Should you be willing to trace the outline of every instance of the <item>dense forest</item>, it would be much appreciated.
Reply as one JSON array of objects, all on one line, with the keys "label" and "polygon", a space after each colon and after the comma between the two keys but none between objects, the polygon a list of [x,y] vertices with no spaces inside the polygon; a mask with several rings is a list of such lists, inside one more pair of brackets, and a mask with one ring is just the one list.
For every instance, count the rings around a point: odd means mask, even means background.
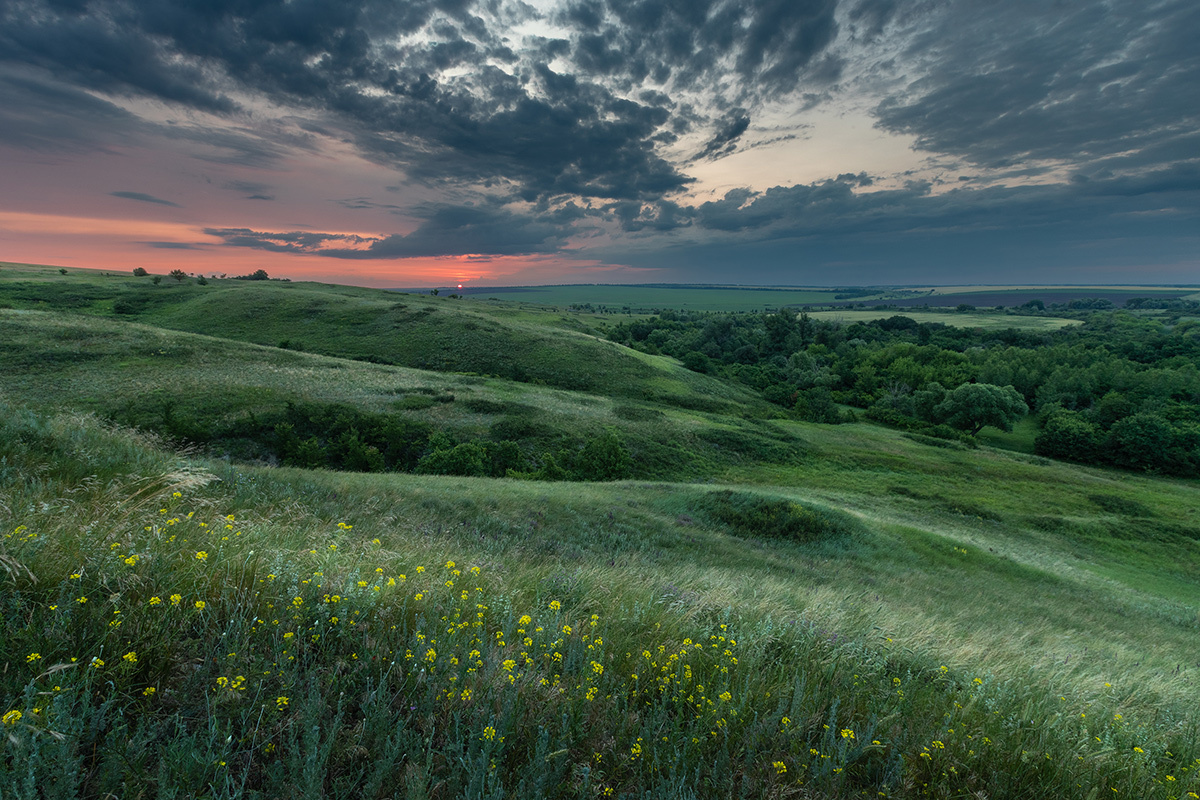
[{"label": "dense forest", "polygon": [[942,438],[967,440],[987,424],[1007,430],[1028,411],[1037,421],[1036,453],[1050,457],[1183,476],[1200,474],[1200,321],[1142,317],[1125,309],[1085,313],[1082,324],[1051,332],[950,327],[903,316],[846,324],[782,310],[756,314],[710,314],[665,311],[651,318],[621,323],[610,330],[610,339],[643,351],[677,357],[690,369],[741,382],[802,419],[833,424],[857,418],[859,409],[868,419]]}]

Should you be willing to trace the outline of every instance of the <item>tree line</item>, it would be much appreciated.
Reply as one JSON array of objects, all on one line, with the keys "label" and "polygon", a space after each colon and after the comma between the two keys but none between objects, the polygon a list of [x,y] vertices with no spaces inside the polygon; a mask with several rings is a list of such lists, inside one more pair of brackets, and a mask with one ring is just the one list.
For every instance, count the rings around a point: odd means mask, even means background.
[{"label": "tree line", "polygon": [[1089,312],[1082,324],[1055,331],[961,328],[901,316],[848,324],[784,310],[754,314],[665,311],[654,317],[620,323],[609,329],[610,339],[646,352],[674,356],[688,368],[749,386],[799,419],[834,424],[863,416],[885,424],[949,438],[971,436],[988,424],[1007,430],[1024,414],[1032,413],[1038,426],[1035,451],[1056,458],[1185,476],[1200,476],[1200,322],[1185,319],[1172,323],[1120,310]]}]

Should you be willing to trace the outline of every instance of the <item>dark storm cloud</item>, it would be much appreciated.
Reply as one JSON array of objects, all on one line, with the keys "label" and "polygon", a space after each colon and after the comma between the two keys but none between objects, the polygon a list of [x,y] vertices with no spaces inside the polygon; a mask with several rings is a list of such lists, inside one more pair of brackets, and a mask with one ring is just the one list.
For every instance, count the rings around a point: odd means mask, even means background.
[{"label": "dark storm cloud", "polygon": [[632,85],[648,82],[682,88],[703,88],[735,76],[740,82],[734,94],[742,99],[772,97],[795,92],[808,79],[824,83],[837,78],[840,66],[826,51],[837,35],[837,0],[745,0],[736,3],[713,0],[569,0],[557,15],[557,21],[575,31],[571,41],[571,59],[580,69]]},{"label": "dark storm cloud", "polygon": [[[440,94],[441,89],[429,88],[430,102],[384,106],[367,100],[356,106],[354,116],[366,125],[357,142],[367,151],[408,163],[410,177],[428,183],[490,179],[514,183],[523,199],[566,194],[612,198],[656,197],[683,188],[689,181],[677,169],[655,153],[652,140],[660,126],[668,122],[669,110],[621,98],[602,86],[554,72],[544,65],[535,65],[524,82],[497,69],[482,70],[476,80],[488,90],[485,100],[466,95]],[[419,140],[396,133],[410,128],[419,133]]]},{"label": "dark storm cloud", "polygon": [[732,153],[736,148],[736,143],[749,127],[751,121],[745,110],[737,107],[729,116],[713,137],[708,141],[701,152],[697,155],[695,159],[715,159]]},{"label": "dark storm cloud", "polygon": [[1190,0],[1115,0],[1092,3],[1044,3],[1022,2],[988,5],[984,14],[977,3],[937,4],[928,16],[916,15],[907,22],[915,30],[906,57],[929,65],[906,89],[888,98],[877,109],[880,126],[890,131],[914,134],[921,149],[960,156],[980,165],[999,168],[1034,160],[1065,161],[1081,165],[1113,158],[1113,167],[1131,168],[1197,158],[1196,133],[1200,128],[1200,53],[1196,38],[1200,28],[1200,5]]},{"label": "dark storm cloud", "polygon": [[740,281],[800,285],[835,285],[850,282],[889,283],[960,282],[967,276],[998,282],[1097,281],[1097,269],[1116,264],[1127,281],[1129,263],[1138,264],[1143,280],[1194,281],[1197,231],[1200,227],[1200,168],[1182,170],[1162,170],[1140,176],[1047,185],[956,189],[936,195],[925,182],[887,191],[857,192],[848,181],[832,180],[756,193],[740,189],[696,208],[688,231],[681,231],[668,248],[658,243],[641,251],[634,240],[593,251],[596,257],[633,266],[662,268],[675,279],[706,281],[739,276]]},{"label": "dark storm cloud", "polygon": [[471,254],[512,255],[556,252],[563,245],[568,223],[583,216],[582,210],[570,205],[552,212],[527,214],[486,206],[435,205],[421,209],[422,223],[412,233],[373,237],[315,232],[268,232],[242,228],[209,228],[205,233],[223,240],[225,245],[280,252],[306,253],[341,259],[388,259],[418,257],[458,256]]},{"label": "dark storm cloud", "polygon": [[[428,0],[397,4],[381,0],[242,3],[231,0],[208,3],[154,0],[101,0],[71,7],[45,0],[16,0],[0,6],[0,60],[37,66],[62,80],[117,95],[144,96],[212,113],[233,115],[260,95],[323,115],[329,127],[345,130],[369,157],[413,170],[414,177],[428,181],[495,181],[517,187],[525,197],[569,193],[618,198],[651,197],[682,188],[687,179],[655,153],[655,138],[668,116],[667,109],[622,98],[597,83],[553,72],[537,59],[521,58],[490,26],[532,13],[528,8],[462,0]],[[267,167],[296,142],[281,141],[279,131],[260,138],[235,129],[181,126],[174,135],[212,146],[210,161]]]},{"label": "dark storm cloud", "polygon": [[661,232],[689,226],[695,215],[695,211],[667,200],[662,200],[652,203],[643,203],[635,201],[628,201],[612,204],[604,209],[617,220],[622,231],[633,233],[644,231]]},{"label": "dark storm cloud", "polygon": [[882,34],[886,25],[895,16],[897,9],[896,0],[862,0],[850,10],[848,17],[852,24],[855,34],[861,38],[870,39],[875,39]]},{"label": "dark storm cloud", "polygon": [[394,235],[382,239],[372,245],[369,252],[351,251],[329,254],[347,258],[388,258],[421,257],[483,253],[495,255],[517,255],[558,251],[563,242],[565,231],[559,222],[539,216],[527,216],[500,209],[460,206],[441,206],[430,210],[424,223],[408,236]]},{"label": "dark storm cloud", "polygon": [[926,231],[963,232],[1000,229],[1016,236],[1033,229],[1063,229],[1107,219],[1115,230],[1127,227],[1130,215],[1163,215],[1200,222],[1200,165],[1185,168],[1159,171],[1136,177],[1121,177],[1100,181],[1085,180],[1064,184],[1009,187],[959,188],[935,194],[929,182],[913,182],[903,188],[878,191],[854,191],[870,178],[864,174],[791,187],[775,187],[759,194],[740,189],[728,193],[720,200],[707,202],[696,208],[694,225],[706,230],[757,238],[787,238],[810,237],[829,240],[837,237]]},{"label": "dark storm cloud", "polygon": [[234,103],[220,91],[196,60],[174,57],[177,53],[165,46],[141,24],[145,9],[113,3],[96,8],[14,0],[0,6],[0,50],[5,61],[28,64],[44,68],[57,77],[86,88],[119,93],[145,94],[208,111],[224,112],[234,109]]},{"label": "dark storm cloud", "polygon": [[141,125],[134,115],[113,104],[74,87],[23,71],[2,70],[0,74],[0,143],[41,151],[90,151],[107,149],[116,142],[127,142]]},{"label": "dark storm cloud", "polygon": [[112,196],[125,199],[154,204],[158,204],[178,208],[183,207],[172,201],[159,198],[149,194],[133,191],[114,191],[109,193]]}]

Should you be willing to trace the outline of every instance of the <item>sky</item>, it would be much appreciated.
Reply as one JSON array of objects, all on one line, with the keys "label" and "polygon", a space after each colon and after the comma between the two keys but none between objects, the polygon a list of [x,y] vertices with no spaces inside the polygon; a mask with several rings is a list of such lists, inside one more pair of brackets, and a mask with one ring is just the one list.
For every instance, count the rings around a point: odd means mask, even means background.
[{"label": "sky", "polygon": [[596,283],[700,283],[809,286],[948,284],[1200,284],[1200,4],[1193,0],[142,0],[0,0],[0,260],[108,269],[238,275],[264,268],[273,277],[390,287]]}]

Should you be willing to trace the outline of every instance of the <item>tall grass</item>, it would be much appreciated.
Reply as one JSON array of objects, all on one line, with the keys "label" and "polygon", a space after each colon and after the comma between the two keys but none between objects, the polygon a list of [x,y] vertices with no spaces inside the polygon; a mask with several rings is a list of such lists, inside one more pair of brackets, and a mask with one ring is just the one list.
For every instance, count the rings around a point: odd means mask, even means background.
[{"label": "tall grass", "polygon": [[353,490],[338,498],[264,471],[205,470],[143,438],[75,416],[51,420],[6,407],[3,424],[4,562],[0,695],[4,715],[0,781],[5,796],[320,797],[774,797],[799,796],[1182,797],[1197,790],[1195,724],[1190,716],[1134,714],[1118,682],[1093,692],[1055,693],[1070,678],[1044,666],[1002,673],[940,662],[934,647],[896,645],[851,623],[835,634],[819,606],[788,610],[775,577],[746,586],[746,573],[712,572],[704,590],[685,567],[671,584],[597,557],[537,562],[488,548],[465,529],[438,535],[402,519],[372,520]]}]

